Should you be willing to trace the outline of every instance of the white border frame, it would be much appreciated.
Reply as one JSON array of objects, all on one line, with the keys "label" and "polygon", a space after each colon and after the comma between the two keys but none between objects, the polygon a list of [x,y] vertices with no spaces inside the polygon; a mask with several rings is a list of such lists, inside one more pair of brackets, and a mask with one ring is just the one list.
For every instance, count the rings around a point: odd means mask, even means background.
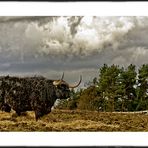
[{"label": "white border frame", "polygon": [[51,16],[73,16],[71,15],[80,16],[84,15],[91,16],[148,16],[148,2],[0,2],[0,15],[3,16]]},{"label": "white border frame", "polygon": [[[148,133],[146,132],[45,132],[0,132],[0,145],[5,146],[63,146],[147,146],[148,144],[148,139],[147,141]],[[71,15],[81,16],[85,15],[90,16],[148,16],[148,2],[0,2],[0,15],[3,16],[73,16]]]}]

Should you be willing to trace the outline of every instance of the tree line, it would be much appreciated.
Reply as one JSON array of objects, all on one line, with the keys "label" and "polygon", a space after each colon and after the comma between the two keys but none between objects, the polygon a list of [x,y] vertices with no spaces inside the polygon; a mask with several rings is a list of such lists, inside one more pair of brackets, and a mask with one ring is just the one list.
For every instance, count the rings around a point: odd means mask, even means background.
[{"label": "tree line", "polygon": [[66,109],[79,109],[88,110],[107,111],[111,111],[109,112],[118,111],[134,111],[147,110],[148,108],[148,64],[144,64],[136,70],[136,66],[132,64],[131,64],[126,68],[114,64],[110,66],[106,64],[104,64],[99,70],[99,72],[98,77],[95,77],[92,82],[89,83],[87,88],[85,89],[81,89],[75,92],[73,89],[72,94],[72,98],[67,100],[63,101],[60,102],[57,107],[59,108]]}]

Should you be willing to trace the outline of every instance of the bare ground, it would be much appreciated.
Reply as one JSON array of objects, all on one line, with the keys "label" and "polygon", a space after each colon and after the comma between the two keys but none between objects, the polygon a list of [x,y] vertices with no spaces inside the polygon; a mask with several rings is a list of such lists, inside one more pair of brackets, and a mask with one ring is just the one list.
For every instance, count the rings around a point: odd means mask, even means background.
[{"label": "bare ground", "polygon": [[92,131],[124,131],[128,132],[135,131],[148,131],[148,114],[136,113],[121,113],[101,112],[85,111],[73,110],[75,111],[63,110],[53,110],[51,113],[43,117],[38,121],[36,123],[34,116],[34,112],[26,112],[28,113],[21,116],[16,116],[14,112],[9,113],[1,112],[0,110],[0,131],[48,131],[87,131],[85,132]]}]

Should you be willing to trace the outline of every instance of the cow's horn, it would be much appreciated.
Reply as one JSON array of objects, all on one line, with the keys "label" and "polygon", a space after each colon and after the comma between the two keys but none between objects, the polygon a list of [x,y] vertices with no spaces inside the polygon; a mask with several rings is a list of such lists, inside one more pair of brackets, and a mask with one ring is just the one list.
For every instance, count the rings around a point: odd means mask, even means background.
[{"label": "cow's horn", "polygon": [[79,86],[82,80],[82,76],[80,74],[80,79],[78,83],[79,84],[73,85],[68,85],[70,89],[71,88],[75,88]]},{"label": "cow's horn", "polygon": [[64,71],[60,80],[57,80],[53,81],[53,85],[57,86],[61,84],[63,80],[64,76]]},{"label": "cow's horn", "polygon": [[64,72],[63,72],[61,80],[63,80],[64,76]]}]

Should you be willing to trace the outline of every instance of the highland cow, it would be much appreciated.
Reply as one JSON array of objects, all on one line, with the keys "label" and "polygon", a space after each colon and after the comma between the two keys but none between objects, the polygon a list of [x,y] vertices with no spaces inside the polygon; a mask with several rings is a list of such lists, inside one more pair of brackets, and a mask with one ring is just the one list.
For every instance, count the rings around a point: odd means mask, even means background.
[{"label": "highland cow", "polygon": [[27,77],[23,78],[15,77],[8,77],[10,76],[2,77],[0,79],[0,89],[1,93],[0,96],[1,96],[0,100],[1,104],[1,108],[3,111],[10,112],[11,108],[16,111],[16,112],[19,116],[23,112],[30,111],[34,111],[35,115],[36,121],[41,117],[51,112],[51,109],[57,99],[66,99],[70,97],[70,88],[74,88],[78,86],[81,82],[82,78],[80,80],[78,84],[73,86],[71,86],[63,80],[64,74],[60,80],[50,80],[46,78],[42,77]]}]

